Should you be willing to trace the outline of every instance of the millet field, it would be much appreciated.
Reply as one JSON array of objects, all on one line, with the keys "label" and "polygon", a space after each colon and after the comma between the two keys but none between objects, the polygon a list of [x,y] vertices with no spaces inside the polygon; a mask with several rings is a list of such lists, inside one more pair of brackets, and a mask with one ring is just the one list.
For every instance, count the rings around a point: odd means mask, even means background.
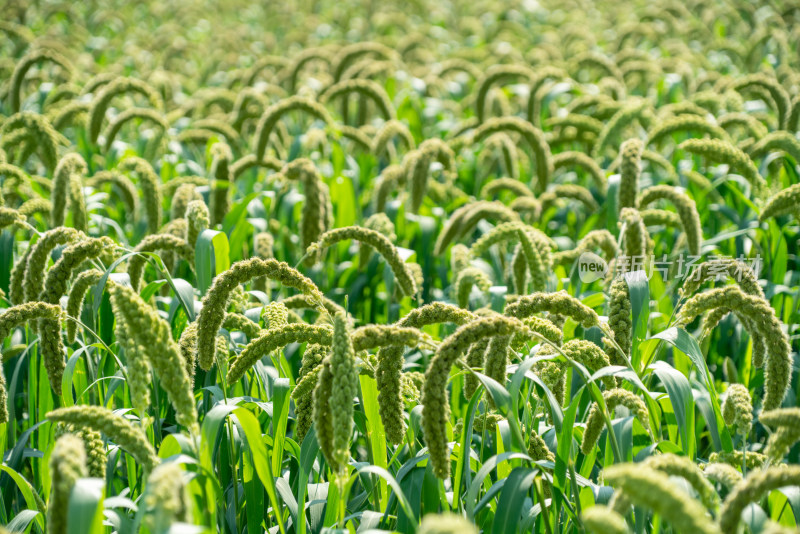
[{"label": "millet field", "polygon": [[0,534],[516,534],[799,534],[800,515],[800,6],[799,0],[631,0],[421,0],[155,1],[0,0]]}]

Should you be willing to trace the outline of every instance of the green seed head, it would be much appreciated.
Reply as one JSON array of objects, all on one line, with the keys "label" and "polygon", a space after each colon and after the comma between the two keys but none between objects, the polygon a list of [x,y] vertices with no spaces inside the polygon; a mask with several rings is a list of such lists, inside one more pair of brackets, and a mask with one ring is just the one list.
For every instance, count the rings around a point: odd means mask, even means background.
[{"label": "green seed head", "polygon": [[70,523],[68,517],[70,493],[77,480],[88,475],[86,464],[86,454],[83,441],[79,438],[71,434],[65,434],[56,440],[50,459],[51,493],[47,511],[47,524],[49,533],[66,534]]}]

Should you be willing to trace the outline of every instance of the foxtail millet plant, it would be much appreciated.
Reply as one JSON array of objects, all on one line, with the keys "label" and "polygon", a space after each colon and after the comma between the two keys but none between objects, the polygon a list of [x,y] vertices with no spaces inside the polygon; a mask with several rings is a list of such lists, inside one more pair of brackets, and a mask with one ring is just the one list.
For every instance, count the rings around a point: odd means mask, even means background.
[{"label": "foxtail millet plant", "polygon": [[159,109],[163,109],[163,103],[161,98],[157,91],[150,86],[147,82],[136,78],[119,76],[103,87],[91,102],[88,133],[89,139],[92,143],[96,143],[100,133],[103,121],[111,101],[117,96],[126,93],[138,93],[145,97],[153,108]]},{"label": "foxtail millet plant", "polygon": [[749,154],[751,158],[758,158],[768,155],[772,152],[780,151],[791,157],[795,163],[800,162],[800,142],[790,131],[776,131],[765,135],[758,140],[753,146],[749,148]]},{"label": "foxtail millet plant", "polygon": [[147,426],[149,419],[148,411],[151,404],[151,389],[152,381],[150,364],[145,354],[149,349],[138,343],[137,339],[130,333],[129,326],[124,317],[116,317],[115,326],[115,334],[121,354],[124,355],[127,374],[127,383],[131,405],[139,416],[143,426]]},{"label": "foxtail millet plant", "polygon": [[196,200],[202,200],[202,196],[197,190],[197,186],[190,183],[186,183],[178,186],[175,190],[171,201],[170,216],[171,220],[185,218],[187,209],[189,203]]},{"label": "foxtail millet plant", "polygon": [[481,79],[477,83],[477,90],[475,98],[476,114],[478,121],[482,123],[486,121],[487,97],[493,84],[507,82],[513,80],[531,81],[535,76],[535,72],[526,66],[510,64],[512,65],[494,65],[488,68]]},{"label": "foxtail millet plant", "polygon": [[[631,392],[618,388],[602,392],[608,413],[612,414],[617,406],[624,406],[634,415],[648,432],[650,428],[649,417],[649,412],[643,400]],[[597,403],[593,403],[589,412],[581,445],[582,452],[586,455],[590,454],[598,441],[606,423],[603,412]]]},{"label": "foxtail millet plant", "polygon": [[313,424],[313,394],[322,364],[330,352],[330,347],[316,344],[308,344],[304,350],[300,369],[298,373],[297,383],[291,394],[295,404],[295,424],[293,437],[297,442],[301,443]]},{"label": "foxtail millet plant", "polygon": [[[332,329],[327,325],[310,325],[303,323],[297,323],[263,331],[261,335],[248,343],[239,355],[231,363],[228,373],[228,380],[230,384],[242,378],[245,372],[249,369],[266,354],[292,343],[308,342],[309,343],[330,346],[332,338]],[[199,335],[198,337],[198,352],[200,348]],[[212,351],[211,358],[215,355]]]},{"label": "foxtail millet plant", "polygon": [[737,283],[742,292],[749,295],[764,298],[764,293],[758,281],[758,276],[746,262],[739,259],[729,258],[716,258],[703,262],[688,274],[680,290],[681,295],[687,298],[695,295],[700,289],[701,285],[708,280],[718,280],[724,275]]},{"label": "foxtail millet plant", "polygon": [[[301,158],[291,162],[284,167],[283,174],[290,180],[302,182],[305,199],[301,214],[300,231],[302,246],[306,249],[320,239],[321,235],[330,229],[333,223],[333,217],[331,201],[329,190],[315,166],[310,160]],[[316,261],[314,255],[306,255],[306,266],[311,267]]]},{"label": "foxtail millet plant", "polygon": [[568,200],[573,200],[579,202],[587,213],[593,213],[599,210],[599,205],[590,191],[583,186],[571,184],[556,184],[538,197],[541,203],[541,208],[544,212],[561,201]]},{"label": "foxtail millet plant", "polygon": [[764,205],[759,215],[759,221],[762,222],[770,218],[793,214],[795,218],[800,219],[800,209],[797,207],[800,202],[800,184],[794,184],[777,193],[768,199]]},{"label": "foxtail millet plant", "polygon": [[713,138],[729,141],[730,139],[726,131],[719,126],[712,123],[703,117],[695,114],[680,114],[658,122],[648,133],[647,145],[657,145],[662,139],[675,133],[688,131],[693,132],[699,132],[707,135]]},{"label": "foxtail millet plant", "polygon": [[633,138],[623,142],[620,148],[620,180],[618,189],[617,204],[617,211],[619,215],[624,208],[637,208],[637,197],[639,189],[639,180],[641,172],[641,154],[643,147],[643,143],[638,139]]},{"label": "foxtail millet plant", "polygon": [[[390,98],[383,87],[377,83],[371,80],[361,79],[350,79],[341,81],[327,87],[318,97],[320,102],[324,104],[338,98],[346,99],[353,93],[369,98],[380,113],[384,120],[388,121],[395,118],[395,110]],[[347,116],[343,116],[342,121],[347,122]]]},{"label": "foxtail millet plant", "polygon": [[43,165],[50,173],[57,166],[58,158],[58,150],[60,145],[68,144],[66,138],[58,132],[44,115],[28,111],[24,111],[7,118],[0,128],[0,148],[12,154],[16,151],[19,156],[16,160],[17,165],[24,166],[29,161],[31,156],[36,154]]},{"label": "foxtail millet plant", "polygon": [[[400,444],[406,431],[406,425],[403,414],[404,405],[401,388],[404,346],[400,345],[392,345],[381,348],[378,353],[378,364],[375,375],[378,388],[379,412],[384,425],[387,439],[392,443]],[[421,328],[428,325],[446,323],[461,325],[473,320],[475,316],[469,311],[441,302],[434,302],[412,310],[396,324],[401,327]],[[480,359],[474,366],[478,367],[484,362],[482,353]]]},{"label": "foxtail millet plant", "polygon": [[710,454],[708,459],[709,463],[722,463],[736,467],[738,470],[744,467],[749,470],[761,468],[767,464],[768,458],[765,454],[753,451],[747,451],[735,450],[730,452],[714,452]]},{"label": "foxtail millet plant", "polygon": [[173,340],[169,324],[158,315],[157,311],[144,302],[131,288],[116,284],[111,287],[111,301],[116,315],[121,318],[125,326],[122,333],[131,341],[126,341],[128,347],[134,346],[140,350],[145,349],[145,354],[128,354],[129,358],[139,358],[146,357],[175,409],[177,422],[194,434],[200,432],[191,384],[178,344]]},{"label": "foxtail millet plant", "polygon": [[21,91],[25,76],[33,66],[44,61],[47,61],[59,66],[65,72],[67,79],[72,75],[74,68],[71,62],[62,54],[56,50],[42,47],[32,49],[15,64],[9,83],[8,90],[8,104],[11,111],[15,113],[20,111],[22,100]]},{"label": "foxtail millet plant", "polygon": [[[506,379],[506,371],[509,359],[509,346],[512,339],[511,335],[506,336],[495,336],[490,339],[484,358],[483,366],[485,374],[502,385],[505,385]],[[493,405],[491,398],[489,403]]]},{"label": "foxtail millet plant", "polygon": [[486,293],[492,285],[491,281],[486,273],[477,267],[469,266],[457,272],[452,284],[453,292],[458,306],[464,309],[468,309],[470,296],[474,286],[482,293]]},{"label": "foxtail millet plant", "polygon": [[499,166],[498,174],[508,175],[510,180],[516,180],[519,184],[520,170],[519,162],[520,158],[519,152],[512,138],[507,134],[502,132],[498,132],[487,138],[486,142],[478,157],[478,166],[481,170],[485,169],[487,173]]},{"label": "foxtail millet plant", "polygon": [[281,302],[271,302],[264,307],[262,316],[264,319],[265,324],[267,328],[272,329],[282,328],[288,324],[288,308]]},{"label": "foxtail millet plant", "polygon": [[573,263],[585,252],[599,249],[604,255],[604,259],[608,262],[612,262],[619,252],[616,238],[607,230],[592,230],[583,237],[573,249],[569,250],[560,251],[553,254],[553,263],[556,265],[568,265]]},{"label": "foxtail millet plant", "polygon": [[406,178],[406,173],[405,166],[400,164],[392,164],[384,168],[377,180],[373,195],[373,201],[375,212],[384,212],[391,193],[397,190],[399,186],[404,185]]},{"label": "foxtail millet plant", "polygon": [[76,210],[77,206],[73,203],[74,197],[72,194],[73,182],[77,182],[80,187],[84,176],[87,172],[87,165],[83,158],[77,153],[70,153],[61,158],[54,172],[54,174],[51,197],[52,204],[51,219],[51,226],[58,227],[63,225],[66,218],[67,205],[69,203],[71,210]]},{"label": "foxtail millet plant", "polygon": [[[330,401],[333,396],[333,374],[329,355],[323,361],[320,366],[312,398],[313,404],[312,416],[317,440],[324,457],[328,462],[335,477],[346,469],[346,465],[339,465],[330,462],[335,461],[334,431],[332,412]],[[338,476],[339,481],[344,477]]]},{"label": "foxtail millet plant", "polygon": [[646,466],[669,475],[680,477],[687,481],[698,495],[702,503],[706,508],[716,512],[719,505],[719,498],[713,485],[703,476],[703,472],[699,469],[696,463],[686,456],[681,456],[671,453],[665,453],[661,454],[655,454],[650,456],[641,463]]},{"label": "foxtail millet plant", "polygon": [[[397,120],[389,120],[384,123],[375,135],[370,148],[372,154],[378,159],[382,158],[385,152],[394,152],[393,140],[402,141],[407,150],[414,150],[416,146],[413,136],[405,124]],[[391,151],[389,147],[393,147]]]},{"label": "foxtail millet plant", "polygon": [[[255,256],[264,259],[270,259],[274,258],[273,248],[274,246],[274,237],[268,232],[257,232],[254,236],[253,252]],[[254,280],[252,285],[254,290],[262,291],[268,294],[268,280],[265,278],[259,278]]]},{"label": "foxtail millet plant", "polygon": [[[53,320],[60,328],[60,320],[65,316],[60,306],[43,302],[34,301],[9,307],[0,314],[0,343],[8,336],[14,328],[21,326],[32,321],[39,321],[43,319]],[[63,348],[60,331],[56,328],[57,333],[51,330],[43,331],[40,336],[40,346],[46,347],[59,354],[63,353]],[[0,368],[0,423],[8,423],[8,396],[5,375]]]},{"label": "foxtail millet plant", "polygon": [[791,349],[788,340],[774,311],[763,297],[745,294],[738,286],[728,286],[706,291],[697,294],[685,302],[679,312],[675,322],[679,325],[687,325],[700,314],[719,308],[735,309],[744,317],[751,320],[756,332],[762,336],[767,347],[766,365],[764,373],[764,384],[763,409],[770,410],[780,406],[787,392],[791,378]]},{"label": "foxtail millet plant", "polygon": [[136,174],[138,178],[138,186],[141,190],[143,195],[145,213],[148,233],[157,233],[162,223],[162,217],[161,194],[159,186],[161,180],[149,162],[139,157],[128,157],[120,162],[117,167],[120,172],[132,172]]},{"label": "foxtail millet plant", "polygon": [[68,514],[70,496],[73,488],[78,479],[86,477],[88,473],[86,463],[86,455],[83,441],[79,438],[70,434],[65,434],[56,441],[50,456],[51,493],[48,504],[47,517],[47,534],[67,534],[70,523]]},{"label": "foxtail millet plant", "polygon": [[607,186],[607,181],[605,173],[591,156],[582,152],[576,151],[564,151],[553,156],[553,166],[556,173],[561,169],[574,168],[581,168],[592,180],[598,190],[605,193]]},{"label": "foxtail millet plant", "polygon": [[605,152],[626,128],[632,123],[637,121],[646,126],[649,107],[646,100],[637,98],[638,99],[629,99],[627,103],[608,120],[599,134],[592,151],[592,155],[594,159],[599,161],[605,156]]},{"label": "foxtail millet plant", "polygon": [[563,290],[553,293],[545,293],[539,292],[517,298],[506,304],[505,314],[518,319],[523,319],[538,313],[547,312],[551,315],[561,315],[570,317],[577,322],[587,328],[600,325],[600,319],[596,312]]},{"label": "foxtail millet plant", "polygon": [[631,271],[638,261],[646,258],[649,245],[649,236],[647,229],[642,220],[640,212],[634,208],[623,208],[620,213],[619,217],[624,247],[624,258],[628,261],[623,265],[618,265],[619,269],[625,272]]},{"label": "foxtail millet plant", "polygon": [[88,428],[83,428],[77,429],[71,425],[58,423],[55,427],[55,438],[58,439],[61,435],[70,434],[79,438],[82,442],[84,447],[86,458],[86,463],[88,476],[98,478],[105,478],[107,465],[107,454],[104,441],[100,432],[95,431]]},{"label": "foxtail millet plant", "polygon": [[764,425],[775,429],[768,439],[766,448],[764,452],[770,461],[778,463],[786,456],[793,445],[800,440],[800,409],[796,408],[780,408],[767,411],[762,411],[759,417],[759,422]]},{"label": "foxtail millet plant", "polygon": [[352,333],[352,340],[355,350],[359,353],[368,350],[396,345],[404,345],[410,347],[415,347],[422,343],[430,346],[427,336],[417,328],[403,327],[395,325],[366,325],[354,329]]},{"label": "foxtail millet plant", "polygon": [[729,165],[732,171],[741,175],[753,186],[756,196],[762,196],[766,188],[766,182],[749,156],[729,142],[715,139],[690,139],[681,143],[678,148],[706,158],[715,163],[723,163]]},{"label": "foxtail millet plant", "polygon": [[714,483],[718,483],[728,490],[729,490],[736,486],[742,479],[742,474],[734,467],[726,463],[707,463],[703,469],[704,476]]},{"label": "foxtail millet plant", "polygon": [[325,412],[329,413],[333,429],[332,440],[332,456],[325,456],[337,476],[342,475],[350,457],[350,440],[353,427],[353,401],[359,390],[358,374],[354,349],[347,317],[342,314],[338,314],[334,317],[331,350],[326,359],[330,367],[331,381],[331,396],[326,398],[314,396],[317,407],[322,401],[330,404],[327,410],[314,410],[315,420],[319,425],[323,424],[319,419]]},{"label": "foxtail millet plant", "polygon": [[32,301],[38,299],[44,288],[45,274],[48,262],[52,252],[57,246],[68,244],[80,238],[83,234],[72,228],[60,226],[43,233],[35,244],[29,247],[29,253],[17,263],[22,268],[19,272],[22,279],[19,289],[24,288],[24,301]]},{"label": "foxtail millet plant", "polygon": [[800,485],[800,466],[794,465],[775,466],[759,471],[752,471],[743,481],[733,488],[724,501],[719,516],[719,525],[722,532],[736,532],[740,519],[741,513],[748,504],[760,500],[762,496],[772,490],[783,487]]},{"label": "foxtail millet plant", "polygon": [[104,134],[105,140],[104,152],[109,153],[119,132],[126,123],[133,120],[148,121],[161,128],[162,132],[166,132],[169,128],[169,124],[163,114],[158,109],[142,108],[134,108],[127,109],[113,118]]},{"label": "foxtail millet plant", "polygon": [[425,442],[428,447],[434,473],[438,477],[442,479],[449,477],[450,468],[449,453],[447,446],[446,427],[450,414],[448,395],[446,387],[450,370],[460,355],[472,344],[487,337],[512,335],[516,331],[524,327],[520,321],[512,318],[497,315],[489,317],[477,319],[460,327],[440,345],[425,374],[425,380],[422,393],[423,414],[422,421]]},{"label": "foxtail millet plant", "polygon": [[103,407],[90,405],[81,405],[56,409],[48,413],[47,418],[52,422],[59,422],[72,425],[76,428],[88,428],[102,433],[132,456],[137,463],[141,465],[146,472],[150,472],[160,461],[143,430],[136,427],[125,418]]},{"label": "foxtail millet plant", "polygon": [[383,257],[391,269],[399,286],[405,295],[413,297],[418,292],[413,276],[405,262],[401,258],[396,248],[389,238],[374,230],[357,226],[350,226],[331,230],[322,234],[317,241],[308,247],[308,254],[314,257],[318,256],[318,252],[341,241],[351,239],[356,240],[363,245],[371,247]]},{"label": "foxtail millet plant", "polygon": [[112,184],[112,192],[118,195],[125,204],[125,208],[131,213],[135,213],[139,205],[139,194],[137,188],[129,178],[114,168],[113,170],[96,172],[90,177],[83,181],[84,185],[96,189],[106,184]]},{"label": "foxtail millet plant", "polygon": [[743,384],[733,384],[727,389],[727,394],[722,405],[722,415],[726,425],[731,426],[736,428],[736,433],[746,437],[750,430],[752,425],[752,400],[748,390]]},{"label": "foxtail millet plant", "polygon": [[667,200],[675,206],[681,221],[682,226],[686,236],[689,253],[693,255],[699,255],[703,237],[700,217],[695,203],[689,196],[673,187],[666,185],[657,185],[644,190],[639,194],[638,203],[638,207],[644,207],[655,201],[662,200]]},{"label": "foxtail millet plant", "polygon": [[490,181],[482,187],[479,197],[489,200],[496,196],[502,191],[508,191],[516,197],[525,196],[534,197],[534,194],[526,184],[515,178],[500,177]]},{"label": "foxtail millet plant", "polygon": [[277,281],[285,286],[297,289],[309,297],[317,308],[322,308],[322,294],[313,282],[285,263],[272,259],[253,258],[235,263],[226,271],[217,275],[203,300],[203,306],[198,317],[198,336],[197,345],[198,363],[202,369],[209,370],[213,364],[214,360],[216,334],[223,321],[235,288],[255,278],[264,277]]},{"label": "foxtail millet plant", "polygon": [[134,248],[134,252],[139,253],[129,258],[127,271],[130,278],[131,288],[139,289],[147,259],[146,253],[153,253],[157,251],[176,253],[181,258],[185,260],[192,266],[194,258],[194,247],[190,245],[187,241],[179,237],[169,234],[151,234],[147,236]]},{"label": "foxtail millet plant", "polygon": [[493,219],[499,222],[520,221],[518,214],[498,201],[474,201],[459,208],[451,214],[437,238],[434,248],[434,254],[438,255],[444,253],[446,249],[453,241],[471,233],[480,221],[486,219]]},{"label": "foxtail millet plant", "polygon": [[726,89],[740,92],[748,92],[753,91],[757,93],[764,89],[768,94],[775,106],[778,120],[778,128],[782,129],[786,128],[789,117],[792,111],[789,93],[783,87],[775,78],[771,77],[764,73],[755,73],[737,78],[727,85]]},{"label": "foxtail millet plant", "polygon": [[[86,261],[97,258],[113,245],[113,241],[109,237],[105,236],[101,238],[90,238],[79,241],[64,249],[60,258],[47,273],[43,290],[40,296],[41,301],[56,305],[67,292],[67,284],[71,279],[75,270]],[[60,395],[62,378],[66,363],[61,338],[61,327],[59,321],[50,317],[40,318],[37,326],[41,339],[41,353],[52,389],[56,394]]]},{"label": "foxtail millet plant", "polygon": [[[466,365],[472,369],[479,369],[483,367],[485,360],[486,354],[491,338],[483,338],[470,345],[465,357]],[[470,400],[477,389],[480,383],[479,379],[473,373],[467,373],[464,378],[463,392],[465,399]]]},{"label": "foxtail millet plant", "polygon": [[224,217],[229,212],[231,191],[234,179],[230,169],[233,158],[233,154],[229,145],[222,142],[213,144],[210,150],[211,164],[209,171],[209,175],[213,186],[210,195],[209,209],[210,215],[210,225],[215,225],[221,223]]},{"label": "foxtail millet plant", "polygon": [[619,514],[607,506],[600,505],[596,505],[584,510],[581,515],[581,521],[588,531],[593,534],[628,534],[629,530],[624,518]]},{"label": "foxtail millet plant", "polygon": [[[379,212],[370,216],[364,220],[363,227],[375,231],[384,236],[391,242],[395,242],[397,238],[394,224],[388,216],[384,213]],[[372,255],[373,249],[367,246],[359,249],[359,265],[366,266],[368,261]]]},{"label": "foxtail millet plant", "polygon": [[86,294],[89,289],[100,281],[104,273],[96,269],[92,269],[82,272],[76,277],[69,291],[66,309],[66,314],[72,319],[67,321],[66,326],[67,342],[74,343],[76,339],[78,328],[78,322],[75,320],[80,320],[81,312]]},{"label": "foxtail millet plant", "polygon": [[443,141],[433,138],[424,141],[417,150],[410,152],[404,159],[407,175],[406,182],[410,185],[408,209],[413,213],[417,213],[423,202],[426,195],[434,191],[433,186],[440,185],[436,182],[430,182],[431,163],[437,162],[442,165],[445,185],[451,182],[456,173],[455,155],[452,149]]},{"label": "foxtail millet plant", "polygon": [[281,100],[271,106],[264,111],[259,120],[254,139],[255,154],[258,159],[263,159],[266,153],[267,146],[270,140],[271,135],[277,124],[285,114],[294,111],[302,111],[330,125],[334,122],[327,110],[323,105],[313,100],[299,96],[293,96],[288,98]]},{"label": "foxtail millet plant", "polygon": [[147,511],[144,522],[150,532],[167,532],[174,523],[185,523],[191,521],[192,502],[186,484],[186,476],[178,461],[159,464],[148,476],[143,503]]},{"label": "foxtail millet plant", "polygon": [[543,192],[546,188],[554,170],[551,151],[542,131],[523,119],[515,117],[492,118],[483,122],[472,134],[474,141],[478,142],[496,132],[514,132],[519,133],[529,146],[534,155],[536,174],[535,192]]},{"label": "foxtail millet plant", "polygon": [[[610,362],[615,365],[623,365],[630,359],[633,333],[632,308],[628,284],[624,277],[615,277],[610,286],[607,304],[608,325],[612,333],[616,346],[609,343],[606,347]],[[621,348],[622,354],[618,353]]]},{"label": "foxtail millet plant", "polygon": [[677,531],[707,534],[719,534],[731,530],[721,530],[712,520],[702,505],[677,487],[665,474],[640,464],[627,463],[607,467],[603,472],[605,482],[614,486],[623,493],[625,500],[639,507],[649,509],[663,518]]},{"label": "foxtail millet plant", "polygon": [[208,208],[203,200],[193,200],[187,205],[185,217],[187,222],[186,243],[192,249],[192,253],[189,257],[194,258],[194,250],[196,246],[198,237],[202,232],[210,227],[210,218]]},{"label": "foxtail millet plant", "polygon": [[[593,373],[599,371],[604,368],[610,366],[609,356],[597,345],[587,340],[573,339],[564,343],[561,349],[568,359],[581,364]],[[615,378],[609,376],[605,376],[600,379],[606,388],[613,388],[616,384]]]}]

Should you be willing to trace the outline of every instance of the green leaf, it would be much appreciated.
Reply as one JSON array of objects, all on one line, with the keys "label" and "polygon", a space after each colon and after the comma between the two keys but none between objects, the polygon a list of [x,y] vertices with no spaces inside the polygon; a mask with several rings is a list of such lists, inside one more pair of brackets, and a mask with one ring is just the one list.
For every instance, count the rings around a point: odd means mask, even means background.
[{"label": "green leaf", "polygon": [[620,185],[621,176],[618,174],[609,175],[607,182],[606,205],[606,213],[607,227],[608,231],[615,235],[618,231],[617,225],[618,219],[618,213],[617,205],[618,193]]},{"label": "green leaf", "polygon": [[400,485],[392,474],[385,469],[372,465],[363,465],[358,468],[358,474],[373,474],[378,476],[385,480],[392,489],[401,506],[415,527],[417,526],[417,522],[412,510],[411,506]]},{"label": "green leaf", "polygon": [[73,386],[73,377],[77,363],[81,355],[85,353],[91,346],[85,346],[75,351],[74,351],[67,362],[62,379],[62,397],[64,402],[64,406],[67,407],[74,405],[75,401],[74,401],[72,392]]},{"label": "green leaf", "polygon": [[13,268],[14,254],[14,239],[15,227],[10,230],[5,230],[0,233],[0,258],[3,258],[0,261],[0,287],[7,295],[9,290],[10,274]]},{"label": "green leaf", "polygon": [[527,454],[516,452],[505,452],[491,457],[484,462],[469,487],[465,500],[465,508],[468,520],[475,521],[474,515],[480,490],[484,483],[488,483],[488,488],[491,488],[492,484],[491,478],[489,478],[490,473],[501,463],[514,459],[532,460]]},{"label": "green leaf", "polygon": [[680,328],[674,327],[655,335],[651,338],[665,341],[688,356],[703,379],[710,398],[710,402],[714,412],[717,426],[723,450],[729,452],[733,450],[733,445],[731,437],[722,419],[721,411],[717,393],[704,357],[697,341],[691,334]]},{"label": "green leaf", "polygon": [[[367,436],[370,446],[370,459],[372,464],[387,469],[385,430],[379,412],[377,383],[375,379],[366,375],[359,375],[360,388],[363,406],[367,421]],[[386,481],[381,479],[379,484],[380,492],[380,509],[385,510],[388,505],[388,487]]]},{"label": "green leaf", "polygon": [[[633,325],[633,334],[631,355],[635,359],[638,354],[638,344],[646,338],[650,311],[650,295],[648,279],[645,272],[640,270],[623,274],[628,287],[631,301]],[[638,369],[638,361],[632,361],[634,369]]]},{"label": "green leaf", "polygon": [[470,370],[471,373],[474,374],[483,385],[495,404],[498,410],[502,415],[506,416],[511,408],[511,398],[509,393],[504,386],[492,378],[481,373]]},{"label": "green leaf", "polygon": [[306,530],[306,518],[305,514],[308,474],[310,473],[319,450],[319,445],[316,436],[314,426],[311,427],[305,436],[300,449],[300,455],[298,459],[299,469],[296,494],[297,494],[298,509],[303,513],[298,513],[298,533],[305,534]]},{"label": "green leaf", "polygon": [[[206,415],[201,430],[200,459],[202,467],[209,473],[215,473],[214,458],[218,436],[226,418],[233,413],[239,421],[239,426],[244,432],[248,447],[253,459],[253,465],[269,497],[271,506],[276,512],[281,510],[277,498],[277,493],[272,474],[271,466],[258,421],[254,415],[246,409],[232,404],[220,404],[213,407]],[[282,520],[278,514],[278,525],[281,533],[285,534],[285,527]]]},{"label": "green leaf", "polygon": [[284,443],[289,416],[290,396],[290,382],[288,378],[276,378],[273,383],[273,433],[274,445],[272,457],[272,469],[273,473],[280,472],[283,458]]},{"label": "green leaf", "polygon": [[492,534],[504,534],[517,532],[525,500],[539,470],[528,468],[515,468],[505,481],[499,498],[492,529]]},{"label": "green leaf", "polygon": [[665,387],[674,411],[683,452],[690,458],[694,459],[696,450],[695,443],[694,402],[692,389],[687,378],[667,363],[662,361],[654,362],[650,367]]},{"label": "green leaf", "polygon": [[713,384],[704,357],[697,341],[693,336],[681,328],[672,327],[662,332],[654,335],[649,339],[657,339],[665,341],[673,346],[688,356],[695,366],[709,389],[713,390]]},{"label": "green leaf", "polygon": [[335,227],[339,228],[352,225],[357,224],[359,211],[354,187],[353,180],[344,175],[339,175],[333,179],[330,185],[330,194],[332,199],[335,199]]},{"label": "green leaf", "polygon": [[39,528],[44,531],[44,516],[46,510],[38,507],[41,501],[37,500],[34,494],[35,490],[29,482],[23,476],[7,465],[0,465],[0,471],[4,472],[10,476],[18,488],[28,508],[33,510],[37,510],[41,513],[34,518]]},{"label": "green leaf", "polygon": [[73,487],[69,498],[67,516],[68,523],[67,528],[67,534],[103,534],[105,530],[103,523],[104,480],[94,478],[83,478],[78,480]]},{"label": "green leaf", "polygon": [[469,477],[470,471],[469,466],[474,419],[477,408],[483,396],[483,387],[478,387],[472,396],[468,405],[466,413],[463,419],[462,431],[459,440],[459,456],[456,463],[456,467],[453,480],[453,486],[457,494],[461,493],[462,479],[466,480],[466,485],[470,485]]},{"label": "green leaf", "polygon": [[44,514],[35,510],[26,509],[20,511],[6,526],[9,532],[26,532],[34,520],[38,521],[36,522],[40,529],[41,527],[40,523]]},{"label": "green leaf", "polygon": [[214,277],[230,267],[230,256],[228,238],[223,232],[207,229],[202,232],[198,237],[195,247],[195,266],[197,277],[198,288],[203,296],[210,286]]},{"label": "green leaf", "polygon": [[555,471],[555,482],[557,487],[563,490],[567,489],[567,467],[570,462],[572,457],[573,431],[578,409],[581,403],[584,388],[581,388],[573,398],[570,403],[569,407],[564,414],[564,419],[562,428],[558,438],[558,442]]}]

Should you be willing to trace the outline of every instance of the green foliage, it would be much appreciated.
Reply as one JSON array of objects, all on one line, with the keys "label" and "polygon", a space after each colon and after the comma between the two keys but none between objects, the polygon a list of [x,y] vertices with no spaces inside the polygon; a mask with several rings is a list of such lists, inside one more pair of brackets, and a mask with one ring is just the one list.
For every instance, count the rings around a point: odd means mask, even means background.
[{"label": "green foliage", "polygon": [[400,533],[765,533],[797,530],[799,508],[800,417],[796,357],[800,349],[800,174],[798,44],[799,9],[788,4],[729,0],[619,4],[568,0],[407,3],[344,1],[219,3],[57,3],[12,1],[0,25],[0,187],[0,471],[0,532],[103,534],[396,532]]}]

